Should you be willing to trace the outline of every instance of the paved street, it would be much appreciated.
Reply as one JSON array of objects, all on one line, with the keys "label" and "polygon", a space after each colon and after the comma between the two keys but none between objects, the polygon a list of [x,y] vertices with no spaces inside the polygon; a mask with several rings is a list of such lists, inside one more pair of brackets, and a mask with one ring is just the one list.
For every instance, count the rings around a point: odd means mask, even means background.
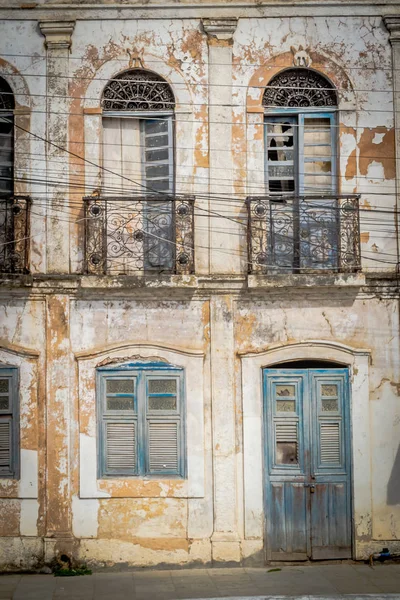
[{"label": "paved street", "polygon": [[148,570],[123,572],[102,572],[80,577],[57,578],[51,575],[8,575],[0,576],[0,600],[58,600],[65,598],[72,600],[172,600],[197,598],[258,597],[294,596],[298,598],[302,596],[319,595],[330,598],[348,594],[355,595],[354,600],[360,600],[365,595],[375,598],[383,597],[400,599],[400,565],[379,564],[373,569],[365,565],[338,564],[334,565],[289,566],[277,571],[264,568]]}]

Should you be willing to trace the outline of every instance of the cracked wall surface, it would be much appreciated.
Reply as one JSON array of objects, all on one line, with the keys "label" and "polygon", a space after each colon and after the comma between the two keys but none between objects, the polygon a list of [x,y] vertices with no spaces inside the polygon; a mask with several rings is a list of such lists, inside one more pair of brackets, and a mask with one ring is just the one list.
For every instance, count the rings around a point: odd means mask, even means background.
[{"label": "cracked wall surface", "polygon": [[[37,21],[50,21],[49,13],[15,13],[9,0],[5,19],[0,25],[0,76],[6,77],[16,94],[16,191],[33,196],[30,246],[31,276],[3,282],[0,292],[0,362],[20,368],[21,480],[0,479],[0,569],[35,569],[62,551],[95,566],[264,562],[265,512],[251,500],[263,494],[264,478],[262,465],[255,471],[253,459],[263,448],[246,443],[245,435],[258,440],[261,417],[247,414],[247,402],[262,401],[258,378],[249,392],[242,356],[257,361],[254,378],[260,377],[265,352],[287,347],[286,359],[347,357],[352,379],[354,486],[354,558],[362,559],[383,546],[400,548],[400,499],[396,488],[400,466],[400,427],[399,294],[396,267],[397,258],[395,138],[391,46],[380,12],[369,4],[361,16],[343,16],[334,6],[305,15],[300,2],[297,14],[273,16],[275,8],[229,14],[240,17],[234,30],[223,38],[207,33],[200,10],[155,18],[139,9],[122,19],[79,6],[61,40],[42,35]],[[262,90],[278,71],[299,64],[323,73],[338,90],[339,192],[360,194],[362,274],[261,277],[247,277],[248,265],[245,197],[265,193]],[[195,274],[187,278],[97,277],[83,276],[84,228],[83,197],[101,188],[101,93],[109,78],[137,65],[158,73],[168,81],[175,95],[176,174],[177,192],[195,195]],[[188,476],[182,480],[170,478],[97,478],[95,368],[139,358],[162,360],[186,369]],[[46,136],[63,148],[49,149]]]}]

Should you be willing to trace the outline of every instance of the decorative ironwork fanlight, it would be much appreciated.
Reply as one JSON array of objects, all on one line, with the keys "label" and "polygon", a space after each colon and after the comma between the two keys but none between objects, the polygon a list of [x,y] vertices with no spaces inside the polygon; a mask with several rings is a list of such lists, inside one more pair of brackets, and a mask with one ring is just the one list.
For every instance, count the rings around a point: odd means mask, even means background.
[{"label": "decorative ironwork fanlight", "polygon": [[11,88],[7,82],[2,78],[0,76],[0,110],[14,110],[15,106],[14,96]]},{"label": "decorative ironwork fanlight", "polygon": [[122,111],[143,110],[160,111],[173,110],[175,106],[175,99],[172,90],[167,82],[158,74],[141,69],[135,69],[118,74],[109,82],[103,92],[102,107],[105,110],[115,110]]},{"label": "decorative ironwork fanlight", "polygon": [[263,98],[263,106],[267,108],[276,106],[289,107],[328,107],[337,105],[337,98],[336,91],[332,84],[324,77],[314,71],[302,68],[292,68],[284,71],[276,75],[267,86]]}]

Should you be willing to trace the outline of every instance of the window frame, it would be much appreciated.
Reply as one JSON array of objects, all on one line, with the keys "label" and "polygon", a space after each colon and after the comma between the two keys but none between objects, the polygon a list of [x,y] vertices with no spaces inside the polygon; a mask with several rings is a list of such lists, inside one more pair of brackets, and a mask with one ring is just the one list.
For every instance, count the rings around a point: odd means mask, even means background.
[{"label": "window frame", "polygon": [[[97,479],[119,478],[138,479],[152,479],[156,478],[181,479],[186,478],[187,463],[186,434],[186,412],[184,368],[164,363],[131,363],[101,367],[96,368],[96,412],[98,443],[97,464]],[[117,472],[111,472],[107,468],[105,422],[136,423],[135,437],[136,453],[136,464],[135,471]],[[177,449],[178,467],[176,471],[168,470],[156,472],[150,472],[150,439],[148,425],[150,421],[161,423],[177,423]],[[106,401],[106,381],[110,379],[122,378],[135,378],[134,399],[134,409],[130,411],[110,411],[104,410]],[[176,392],[177,404],[176,411],[168,410],[151,411],[148,406],[149,399],[148,380],[161,379],[173,379],[177,381]]]},{"label": "window frame", "polygon": [[[331,190],[329,193],[325,191],[320,194],[327,195],[336,195],[340,186],[338,184],[338,166],[340,163],[340,158],[338,154],[339,148],[338,116],[339,112],[338,107],[275,107],[265,109],[263,122],[264,130],[264,177],[266,194],[271,197],[278,196],[282,196],[295,197],[313,195],[314,192],[304,192],[304,173],[300,173],[300,165],[304,163],[304,119],[308,117],[315,118],[330,118],[331,160],[331,175],[332,181]],[[295,188],[293,192],[274,192],[269,191],[268,163],[268,118],[277,119],[282,118],[294,118],[297,122],[293,124],[296,129],[294,136],[293,153],[294,159],[293,161]],[[318,195],[317,187],[314,195]]]},{"label": "window frame", "polygon": [[9,396],[10,400],[9,410],[0,410],[0,422],[8,420],[11,422],[11,433],[10,456],[11,469],[8,471],[0,472],[0,478],[18,480],[20,477],[20,428],[19,385],[19,371],[18,367],[7,365],[0,365],[0,379],[6,378],[10,380]]},{"label": "window frame", "polygon": [[[175,128],[174,110],[152,111],[145,111],[103,110],[102,115],[102,119],[110,118],[127,119],[137,119],[139,123],[141,150],[140,154],[141,158],[140,163],[141,181],[140,183],[143,187],[143,195],[155,195],[159,193],[166,196],[175,194],[176,184],[176,150],[175,137],[176,133]],[[170,173],[169,177],[170,183],[170,188],[168,192],[157,192],[157,190],[147,190],[145,167],[146,167],[144,137],[144,127],[143,120],[164,119],[168,121],[168,133],[169,141],[168,145],[170,157],[168,163],[170,167]],[[104,162],[104,149],[103,147],[101,159],[102,165]]]}]

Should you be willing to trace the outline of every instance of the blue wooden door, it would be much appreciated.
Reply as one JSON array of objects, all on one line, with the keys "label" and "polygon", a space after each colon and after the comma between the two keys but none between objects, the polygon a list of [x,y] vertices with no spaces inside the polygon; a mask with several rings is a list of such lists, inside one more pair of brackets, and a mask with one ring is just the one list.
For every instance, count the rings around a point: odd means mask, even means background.
[{"label": "blue wooden door", "polygon": [[265,499],[267,551],[267,560],[294,560],[351,558],[351,485],[349,419],[349,386],[347,369],[264,369],[265,456],[266,482]]}]

